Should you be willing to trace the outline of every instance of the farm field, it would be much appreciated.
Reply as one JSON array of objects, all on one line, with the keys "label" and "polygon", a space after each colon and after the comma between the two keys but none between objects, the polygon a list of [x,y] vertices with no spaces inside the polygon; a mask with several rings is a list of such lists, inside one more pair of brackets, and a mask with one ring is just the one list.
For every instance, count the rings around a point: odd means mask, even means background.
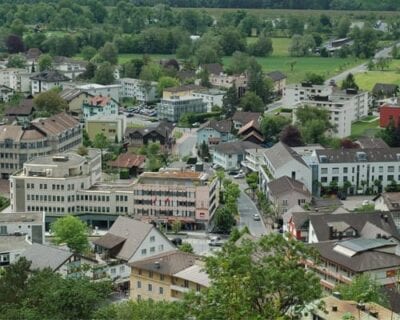
[{"label": "farm field", "polygon": [[393,60],[390,64],[388,69],[383,71],[377,70],[369,71],[362,73],[356,74],[355,77],[356,82],[361,89],[370,91],[376,83],[380,83],[399,84],[400,82],[400,60]]}]

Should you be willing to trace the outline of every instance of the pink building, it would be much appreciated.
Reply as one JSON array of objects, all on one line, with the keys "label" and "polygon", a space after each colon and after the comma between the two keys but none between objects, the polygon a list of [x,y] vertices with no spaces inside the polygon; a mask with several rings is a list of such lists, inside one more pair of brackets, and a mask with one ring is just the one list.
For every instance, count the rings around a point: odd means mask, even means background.
[{"label": "pink building", "polygon": [[142,173],[139,177],[138,183],[134,185],[134,215],[145,220],[149,220],[169,224],[177,220],[191,228],[202,228],[206,226],[210,218],[214,213],[218,205],[218,179],[209,177],[206,173],[201,172],[170,170],[169,171],[151,172]]}]

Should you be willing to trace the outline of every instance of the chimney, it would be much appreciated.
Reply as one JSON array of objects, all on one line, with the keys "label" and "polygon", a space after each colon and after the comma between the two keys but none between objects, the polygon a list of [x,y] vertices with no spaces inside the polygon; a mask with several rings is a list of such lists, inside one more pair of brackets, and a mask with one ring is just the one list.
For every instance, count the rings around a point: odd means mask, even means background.
[{"label": "chimney", "polygon": [[333,230],[334,232],[333,226],[329,226],[329,240],[332,240],[333,238]]},{"label": "chimney", "polygon": [[335,305],[333,305],[332,308],[332,312],[337,312],[338,311],[338,307]]},{"label": "chimney", "polygon": [[387,222],[388,224],[388,216],[386,213],[383,217],[384,220],[386,224]]},{"label": "chimney", "polygon": [[365,304],[361,302],[360,301],[357,305],[357,309],[362,310],[360,311],[365,311]]},{"label": "chimney", "polygon": [[332,292],[332,294],[335,298],[340,299],[341,299],[341,295],[340,292],[336,291],[334,292]]}]

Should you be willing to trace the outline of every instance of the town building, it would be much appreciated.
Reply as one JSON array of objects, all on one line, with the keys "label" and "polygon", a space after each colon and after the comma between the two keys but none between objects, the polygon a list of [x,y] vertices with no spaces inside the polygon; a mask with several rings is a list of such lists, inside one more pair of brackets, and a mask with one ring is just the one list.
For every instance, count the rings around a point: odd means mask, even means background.
[{"label": "town building", "polygon": [[261,163],[263,162],[265,148],[256,148],[254,149],[246,149],[244,159],[241,164],[244,167],[248,170],[252,172],[259,172]]},{"label": "town building", "polygon": [[91,141],[95,141],[94,140],[97,134],[104,134],[110,142],[114,143],[117,142],[123,142],[126,128],[126,117],[122,115],[112,115],[114,116],[99,114],[90,117],[86,120],[85,124],[85,128]]},{"label": "town building", "polygon": [[238,130],[243,126],[247,124],[252,121],[254,121],[260,123],[262,115],[262,113],[260,112],[252,112],[236,111],[232,117],[233,124],[235,129]]},{"label": "town building", "polygon": [[119,92],[120,92],[121,84],[102,85],[94,83],[92,83],[88,84],[74,85],[73,88],[78,89],[82,91],[87,93],[92,96],[102,96],[110,98],[118,102],[120,101]]},{"label": "town building", "polygon": [[182,300],[185,293],[191,292],[200,292],[202,289],[210,286],[210,282],[208,276],[203,270],[204,267],[198,256],[176,250],[167,252],[142,260],[130,264],[132,271],[130,281],[130,299],[135,300],[173,301]]},{"label": "town building", "polygon": [[65,100],[68,104],[68,113],[77,118],[78,119],[82,119],[83,110],[82,109],[82,105],[88,101],[88,99],[93,97],[93,95],[87,93],[79,89],[66,89],[60,92],[60,97]]},{"label": "town building", "polygon": [[373,199],[374,203],[375,210],[387,212],[389,212],[398,230],[399,229],[400,231],[400,192],[384,192],[379,194]]},{"label": "town building", "polygon": [[121,85],[119,93],[120,98],[131,98],[137,101],[146,103],[154,101],[158,99],[157,86],[158,82],[150,82],[132,78],[122,78],[117,81]]},{"label": "town building", "polygon": [[69,150],[78,146],[82,143],[82,131],[80,123],[70,116],[64,113],[61,113],[46,119],[36,119],[25,125],[6,125],[0,126],[0,173],[2,179],[7,179],[14,172],[22,168],[23,164],[32,158]]},{"label": "town building", "polygon": [[290,209],[297,205],[299,206],[303,206],[310,203],[312,198],[310,191],[307,189],[303,183],[294,179],[285,176],[279,178],[271,181],[267,184],[267,188],[268,192],[267,197],[270,201],[272,205],[277,209],[277,213],[281,215],[286,212]]},{"label": "town building", "polygon": [[309,231],[309,218],[310,212],[305,210],[304,208],[298,205],[295,205],[287,211],[282,215],[282,231],[290,237],[306,243],[308,243]]},{"label": "town building", "polygon": [[52,65],[53,69],[58,71],[63,74],[70,79],[74,80],[75,79],[81,74],[85,72],[86,70],[87,62],[85,61],[80,60],[76,60],[63,56],[54,56],[53,59]]},{"label": "town building", "polygon": [[216,89],[204,89],[202,90],[194,91],[191,96],[197,97],[202,99],[204,103],[206,103],[207,108],[207,112],[211,112],[213,107],[217,107],[222,108],[223,102],[223,98],[225,94],[225,91],[220,90]]},{"label": "town building", "polygon": [[15,91],[24,91],[22,90],[21,89],[21,74],[25,74],[27,73],[25,69],[19,68],[6,68],[4,69],[0,69],[0,85],[3,86],[7,87],[14,90]]},{"label": "town building", "polygon": [[157,106],[157,116],[159,120],[166,120],[172,122],[178,122],[183,114],[188,113],[203,113],[207,112],[207,107],[202,98],[198,98],[190,96],[172,96],[166,99],[162,99],[160,103]]},{"label": "town building", "polygon": [[399,92],[399,85],[395,84],[380,83],[376,83],[373,88],[372,90],[372,94],[375,99],[385,99],[389,98],[398,97],[397,96]]},{"label": "town building", "polygon": [[15,90],[3,85],[0,85],[0,102],[9,102],[12,96],[14,96],[15,92]]},{"label": "town building", "polygon": [[32,95],[35,95],[44,92],[48,91],[55,87],[62,87],[64,82],[69,82],[70,78],[67,77],[63,74],[58,71],[54,70],[44,71],[30,77],[31,81],[31,91]]},{"label": "town building", "polygon": [[172,134],[173,128],[172,124],[164,121],[162,121],[156,126],[141,128],[127,128],[125,132],[125,142],[128,148],[136,149],[139,147],[147,145],[150,143],[159,143],[162,148],[167,150],[171,149],[174,141]]},{"label": "town building", "polygon": [[33,244],[27,239],[25,235],[0,235],[0,269],[16,262],[20,257],[23,252]]},{"label": "town building", "polygon": [[236,170],[240,168],[243,160],[245,159],[245,154],[247,149],[254,149],[259,147],[258,145],[251,142],[245,141],[233,141],[219,144],[214,147],[212,154],[213,160],[213,164],[217,165],[225,170]]},{"label": "town building", "polygon": [[127,152],[128,153],[123,153],[118,156],[115,160],[109,162],[108,164],[111,168],[115,168],[119,170],[127,170],[127,173],[129,177],[134,177],[142,173],[143,173],[145,165],[146,157],[142,155],[138,155],[129,153]]},{"label": "town building", "polygon": [[208,145],[216,145],[222,143],[229,142],[236,139],[233,133],[233,124],[231,120],[227,119],[228,120],[210,120],[201,125],[197,132],[197,146],[200,147],[204,142]]},{"label": "town building", "polygon": [[214,213],[219,203],[218,186],[218,179],[202,172],[185,171],[177,170],[167,170],[158,172],[144,172],[139,177],[139,182],[133,186],[134,200],[134,213],[136,217],[146,221],[169,224],[176,220],[180,221],[185,227],[190,229],[199,228],[205,228]]},{"label": "town building", "polygon": [[209,79],[211,85],[215,87],[220,88],[228,89],[235,85],[237,89],[238,95],[239,97],[243,96],[246,90],[248,82],[248,78],[246,74],[236,75],[229,75],[222,73],[220,74],[210,74]]},{"label": "town building", "polygon": [[389,126],[392,120],[395,127],[397,127],[400,123],[400,106],[391,104],[383,104],[379,109],[380,117],[380,121],[379,123],[381,128],[385,128]]},{"label": "town building", "polygon": [[274,87],[274,93],[281,96],[284,89],[286,86],[286,82],[287,76],[281,72],[279,71],[273,71],[268,73],[267,72],[267,77],[271,79]]},{"label": "town building", "polygon": [[35,110],[34,106],[33,99],[22,99],[18,106],[14,106],[8,107],[5,111],[5,119],[6,117],[8,123],[12,123],[15,121],[18,123],[24,124],[25,123],[29,123],[32,117]]},{"label": "town building", "polygon": [[43,244],[45,240],[45,227],[44,214],[43,212],[31,213],[25,213],[16,212],[12,213],[0,213],[0,236],[9,235],[21,235],[25,236],[27,240],[33,243]]},{"label": "town building", "polygon": [[241,140],[244,141],[248,141],[256,144],[260,144],[264,143],[265,140],[262,134],[259,123],[257,120],[252,120],[246,124],[239,129],[238,133],[237,133]]},{"label": "town building", "polygon": [[82,108],[83,112],[83,116],[85,120],[92,118],[94,116],[100,115],[104,117],[108,117],[115,118],[118,114],[118,102],[111,98],[110,97],[98,95],[98,96],[91,97],[83,103]]},{"label": "town building", "polygon": [[219,75],[224,72],[222,64],[216,63],[211,63],[209,64],[203,64],[198,68],[197,73],[200,73],[205,70],[210,75]]},{"label": "town building", "polygon": [[173,99],[177,97],[183,98],[184,97],[189,97],[193,96],[193,93],[200,90],[204,89],[204,88],[198,85],[190,84],[189,85],[185,85],[176,87],[164,88],[162,99],[165,100]]}]

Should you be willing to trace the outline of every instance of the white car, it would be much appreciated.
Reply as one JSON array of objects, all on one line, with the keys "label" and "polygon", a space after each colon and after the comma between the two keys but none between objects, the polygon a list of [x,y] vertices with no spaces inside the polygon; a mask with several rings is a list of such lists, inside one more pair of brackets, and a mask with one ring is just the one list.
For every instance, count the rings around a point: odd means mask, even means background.
[{"label": "white car", "polygon": [[253,216],[253,220],[256,221],[260,221],[260,215],[258,214],[254,214]]},{"label": "white car", "polygon": [[244,178],[245,176],[245,174],[241,172],[240,172],[234,176],[233,177],[233,178],[238,179]]},{"label": "white car", "polygon": [[223,242],[219,236],[215,236],[211,238],[208,243],[209,246],[219,246],[217,247],[223,246]]}]

